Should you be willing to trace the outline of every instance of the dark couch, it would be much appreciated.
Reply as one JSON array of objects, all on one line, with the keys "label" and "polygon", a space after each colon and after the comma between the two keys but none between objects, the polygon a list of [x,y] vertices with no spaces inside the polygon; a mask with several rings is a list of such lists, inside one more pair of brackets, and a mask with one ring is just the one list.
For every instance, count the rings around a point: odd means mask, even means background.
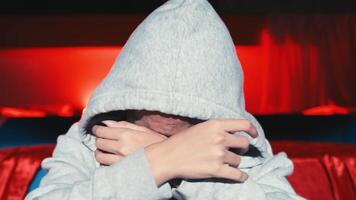
[{"label": "dark couch", "polygon": [[[277,142],[272,142],[273,150],[276,153],[284,150],[293,161],[295,166],[295,171],[288,179],[298,193],[305,198],[313,200],[351,200],[356,199],[356,145],[328,143],[279,141]],[[0,149],[0,199],[9,199],[14,200],[23,198],[29,190],[29,186],[35,187],[38,183],[40,178],[38,174],[40,168],[40,164],[44,157],[50,157],[55,145],[38,145],[34,146],[26,146]],[[36,175],[36,181],[33,180]]]}]

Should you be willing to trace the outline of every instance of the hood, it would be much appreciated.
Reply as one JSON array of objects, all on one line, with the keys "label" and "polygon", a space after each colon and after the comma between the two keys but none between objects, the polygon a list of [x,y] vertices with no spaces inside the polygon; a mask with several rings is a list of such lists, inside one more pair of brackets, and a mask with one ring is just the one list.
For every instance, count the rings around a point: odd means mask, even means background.
[{"label": "hood", "polygon": [[95,148],[92,135],[84,134],[84,128],[89,119],[98,114],[116,110],[143,109],[205,120],[209,119],[226,118],[249,119],[257,128],[260,137],[253,139],[249,137],[251,144],[257,147],[264,154],[272,153],[265,141],[263,130],[254,117],[245,111],[245,105],[243,91],[243,72],[238,58],[236,54],[234,44],[226,26],[208,1],[204,0],[169,0],[149,14],[137,27],[128,39],[114,63],[110,71],[91,96],[79,123],[83,141],[89,148]]}]

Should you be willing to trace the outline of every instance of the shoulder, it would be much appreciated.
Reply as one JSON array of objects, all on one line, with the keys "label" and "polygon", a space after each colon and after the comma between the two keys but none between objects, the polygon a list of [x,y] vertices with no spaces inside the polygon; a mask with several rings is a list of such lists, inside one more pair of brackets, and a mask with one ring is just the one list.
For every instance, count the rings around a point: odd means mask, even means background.
[{"label": "shoulder", "polygon": [[63,161],[78,162],[91,163],[95,165],[95,160],[94,151],[93,151],[86,145],[85,144],[82,139],[81,133],[79,130],[78,122],[72,124],[66,133],[58,136],[57,141],[52,157],[50,160]]}]

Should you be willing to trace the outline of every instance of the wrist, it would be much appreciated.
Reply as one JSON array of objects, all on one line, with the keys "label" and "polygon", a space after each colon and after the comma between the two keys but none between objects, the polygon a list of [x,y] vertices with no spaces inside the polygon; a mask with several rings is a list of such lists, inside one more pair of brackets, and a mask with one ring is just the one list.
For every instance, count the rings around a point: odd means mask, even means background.
[{"label": "wrist", "polygon": [[168,181],[174,178],[175,178],[174,167],[172,167],[172,163],[169,155],[165,145],[163,140],[163,142],[155,143],[145,147],[145,154],[149,163],[151,171],[157,185],[158,186],[159,186]]}]

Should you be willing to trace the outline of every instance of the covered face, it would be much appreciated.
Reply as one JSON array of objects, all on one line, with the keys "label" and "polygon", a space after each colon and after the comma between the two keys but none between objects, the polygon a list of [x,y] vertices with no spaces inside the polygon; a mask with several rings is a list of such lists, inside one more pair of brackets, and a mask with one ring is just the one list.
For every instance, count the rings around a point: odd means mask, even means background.
[{"label": "covered face", "polygon": [[[95,143],[92,135],[84,133],[90,119],[102,113],[113,111],[138,110],[145,110],[149,117],[144,119],[144,124],[161,133],[171,134],[177,131],[172,124],[176,123],[183,128],[189,126],[183,119],[188,118],[201,120],[234,118],[239,119],[248,119],[254,124],[258,131],[259,137],[254,139],[244,133],[235,133],[245,135],[250,139],[251,143],[263,152],[271,151],[266,147],[263,131],[257,121],[245,110],[243,90],[243,75],[240,63],[236,54],[233,41],[225,25],[207,0],[169,0],[146,17],[144,21],[136,28],[127,41],[108,74],[91,96],[79,124],[81,129],[83,142],[89,147],[94,149]],[[178,117],[163,121],[166,126],[159,127],[157,121],[162,120],[162,116],[155,115],[155,111]]]},{"label": "covered face", "polygon": [[185,129],[190,127],[195,124],[196,124],[202,121],[200,120],[169,114],[164,113],[157,111],[136,110],[132,110],[127,112],[127,119],[128,121],[148,128],[163,135],[167,136],[171,136]]}]

